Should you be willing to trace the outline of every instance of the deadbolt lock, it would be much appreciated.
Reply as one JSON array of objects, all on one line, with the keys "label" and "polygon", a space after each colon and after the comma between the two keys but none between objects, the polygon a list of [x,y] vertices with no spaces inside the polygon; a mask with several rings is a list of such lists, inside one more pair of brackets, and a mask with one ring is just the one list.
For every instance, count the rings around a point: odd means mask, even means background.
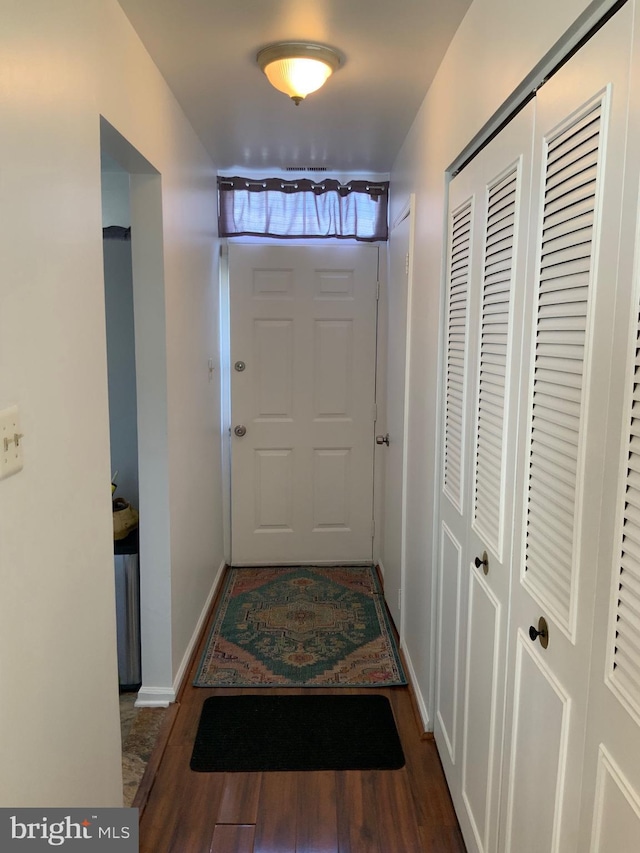
[{"label": "deadbolt lock", "polygon": [[240,361],[236,361],[234,367],[237,372],[242,372],[246,369],[246,365],[244,361],[238,360]]}]

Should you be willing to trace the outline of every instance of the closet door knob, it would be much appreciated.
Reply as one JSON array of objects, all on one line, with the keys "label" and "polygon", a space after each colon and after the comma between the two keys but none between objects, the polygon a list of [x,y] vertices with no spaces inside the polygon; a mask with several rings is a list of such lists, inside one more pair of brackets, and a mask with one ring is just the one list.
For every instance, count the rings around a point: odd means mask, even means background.
[{"label": "closet door knob", "polygon": [[548,627],[545,617],[540,617],[537,630],[534,626],[530,626],[529,631],[529,637],[534,643],[538,638],[543,649],[547,649],[549,640]]},{"label": "closet door knob", "polygon": [[238,425],[234,428],[234,432],[237,437],[243,437],[246,433],[246,427],[243,425]]},{"label": "closet door knob", "polygon": [[482,565],[484,574],[487,575],[489,570],[489,566],[488,555],[486,551],[484,551],[481,558],[476,556],[474,561],[475,565],[478,570]]}]

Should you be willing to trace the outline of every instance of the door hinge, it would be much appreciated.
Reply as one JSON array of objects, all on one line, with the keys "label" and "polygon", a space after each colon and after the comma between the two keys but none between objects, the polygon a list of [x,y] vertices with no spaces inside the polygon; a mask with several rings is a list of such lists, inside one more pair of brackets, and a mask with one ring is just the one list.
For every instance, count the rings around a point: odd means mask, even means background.
[{"label": "door hinge", "polygon": [[371,526],[371,537],[374,538],[375,538],[375,532],[376,528],[375,519],[372,519]]},{"label": "door hinge", "polygon": [[375,423],[377,420],[378,409],[377,408],[377,403],[373,403],[372,408],[372,412],[373,422]]},{"label": "door hinge", "polygon": [[406,254],[406,259],[405,272],[408,277],[409,271],[409,253]]},{"label": "door hinge", "polygon": [[402,590],[400,587],[398,590],[398,611],[402,611]]},{"label": "door hinge", "polygon": [[378,279],[376,286],[376,301],[379,301],[380,297],[380,282]]}]

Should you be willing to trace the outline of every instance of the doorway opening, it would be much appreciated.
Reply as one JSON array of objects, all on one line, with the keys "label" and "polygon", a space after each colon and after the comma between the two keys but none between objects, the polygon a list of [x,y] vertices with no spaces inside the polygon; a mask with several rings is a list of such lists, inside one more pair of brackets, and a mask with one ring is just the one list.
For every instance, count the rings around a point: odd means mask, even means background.
[{"label": "doorway opening", "polygon": [[114,532],[114,565],[116,588],[116,614],[119,687],[121,692],[137,691],[141,685],[138,534],[135,518],[136,509],[139,505],[138,464],[137,400],[133,295],[129,174],[103,151],[101,157],[101,174],[103,222],[103,256],[108,382],[110,450],[112,478],[115,500],[129,504],[116,515],[122,522]]},{"label": "doorway opening", "polygon": [[[105,119],[101,117],[100,132],[101,154],[103,165],[103,197],[106,207],[119,212],[114,215],[126,216],[128,199],[130,238],[128,251],[120,246],[120,273],[126,268],[125,255],[130,259],[129,284],[121,284],[118,298],[111,292],[106,298],[106,322],[108,331],[110,387],[110,414],[112,422],[111,442],[112,458],[118,467],[117,492],[139,507],[139,613],[140,669],[137,681],[141,685],[136,698],[136,707],[166,705],[174,700],[171,643],[171,575],[169,521],[169,477],[167,411],[166,340],[161,178],[159,172]],[[119,301],[114,314],[112,301]]]}]

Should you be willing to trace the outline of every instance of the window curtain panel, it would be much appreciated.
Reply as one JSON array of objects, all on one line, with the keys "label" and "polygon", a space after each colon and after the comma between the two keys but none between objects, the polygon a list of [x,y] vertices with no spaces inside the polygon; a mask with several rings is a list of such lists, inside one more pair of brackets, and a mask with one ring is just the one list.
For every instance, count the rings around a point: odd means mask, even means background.
[{"label": "window curtain panel", "polygon": [[260,180],[237,177],[218,177],[219,216],[219,237],[246,236],[263,236],[275,238],[347,238],[369,242],[388,240],[387,210],[389,182],[352,181],[342,184],[334,179],[317,182],[306,179],[291,181],[273,178]]}]

